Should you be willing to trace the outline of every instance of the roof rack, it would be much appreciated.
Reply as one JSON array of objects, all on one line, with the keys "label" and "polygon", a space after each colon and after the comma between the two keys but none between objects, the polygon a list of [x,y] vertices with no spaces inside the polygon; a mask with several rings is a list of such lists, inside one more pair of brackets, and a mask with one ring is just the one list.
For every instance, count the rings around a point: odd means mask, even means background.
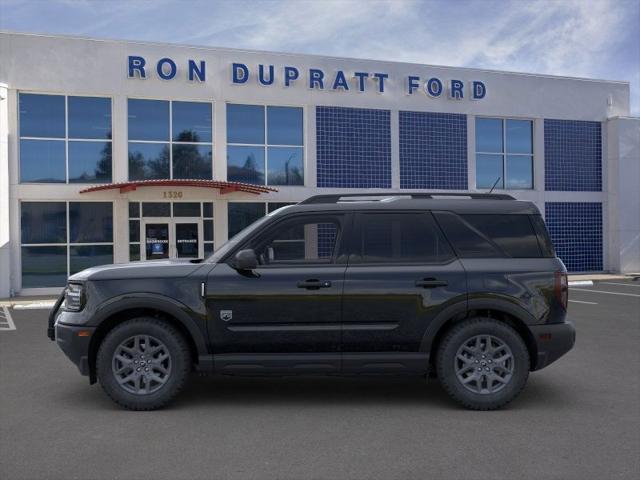
[{"label": "roof rack", "polygon": [[[438,192],[431,193],[417,192],[376,192],[370,193],[353,193],[316,195],[308,198],[299,204],[319,204],[347,202],[370,201],[390,201],[394,199],[400,199],[408,197],[412,199],[449,199],[453,198],[468,199],[512,200],[516,199],[510,195],[506,194],[472,193],[460,193]],[[379,197],[377,199],[371,197]]]}]

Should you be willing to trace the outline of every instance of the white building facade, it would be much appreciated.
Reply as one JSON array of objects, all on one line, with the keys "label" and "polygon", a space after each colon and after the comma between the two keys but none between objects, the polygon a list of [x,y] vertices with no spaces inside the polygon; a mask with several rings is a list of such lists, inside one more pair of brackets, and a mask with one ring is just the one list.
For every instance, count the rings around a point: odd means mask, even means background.
[{"label": "white building facade", "polygon": [[273,209],[320,193],[432,191],[508,193],[516,198],[535,202],[547,222],[557,252],[571,272],[640,272],[640,119],[630,117],[629,83],[341,58],[133,42],[8,33],[0,33],[0,297],[57,292],[64,286],[67,276],[88,266],[150,259],[203,257],[249,223]]}]

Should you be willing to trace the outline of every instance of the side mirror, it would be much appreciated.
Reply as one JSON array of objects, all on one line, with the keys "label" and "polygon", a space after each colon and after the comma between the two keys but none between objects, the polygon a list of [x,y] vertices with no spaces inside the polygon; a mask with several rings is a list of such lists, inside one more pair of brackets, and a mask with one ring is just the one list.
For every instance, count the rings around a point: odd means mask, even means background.
[{"label": "side mirror", "polygon": [[257,257],[253,249],[245,249],[237,252],[234,259],[234,267],[239,270],[251,271],[257,268],[258,264]]}]

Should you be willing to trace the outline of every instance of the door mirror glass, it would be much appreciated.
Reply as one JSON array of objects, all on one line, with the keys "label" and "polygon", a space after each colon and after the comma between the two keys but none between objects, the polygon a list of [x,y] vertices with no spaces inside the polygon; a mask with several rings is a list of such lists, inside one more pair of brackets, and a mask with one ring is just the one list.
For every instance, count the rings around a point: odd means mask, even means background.
[{"label": "door mirror glass", "polygon": [[237,252],[235,256],[234,267],[239,270],[243,270],[248,271],[254,270],[258,266],[258,262],[257,257],[253,249],[245,249]]}]

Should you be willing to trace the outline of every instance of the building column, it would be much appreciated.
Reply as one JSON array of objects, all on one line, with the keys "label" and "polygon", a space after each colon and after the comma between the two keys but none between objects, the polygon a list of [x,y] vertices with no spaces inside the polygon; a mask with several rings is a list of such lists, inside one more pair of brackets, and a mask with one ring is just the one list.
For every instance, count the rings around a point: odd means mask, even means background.
[{"label": "building column", "polygon": [[640,273],[640,187],[640,122],[640,118],[630,118],[616,117],[608,120],[606,124],[607,132],[607,199],[608,235],[609,233],[607,255],[610,270],[623,273]]},{"label": "building column", "polygon": [[11,259],[10,226],[9,160],[8,151],[8,123],[9,119],[8,108],[8,86],[0,82],[0,298],[9,297],[11,292],[10,281],[10,257]]}]

